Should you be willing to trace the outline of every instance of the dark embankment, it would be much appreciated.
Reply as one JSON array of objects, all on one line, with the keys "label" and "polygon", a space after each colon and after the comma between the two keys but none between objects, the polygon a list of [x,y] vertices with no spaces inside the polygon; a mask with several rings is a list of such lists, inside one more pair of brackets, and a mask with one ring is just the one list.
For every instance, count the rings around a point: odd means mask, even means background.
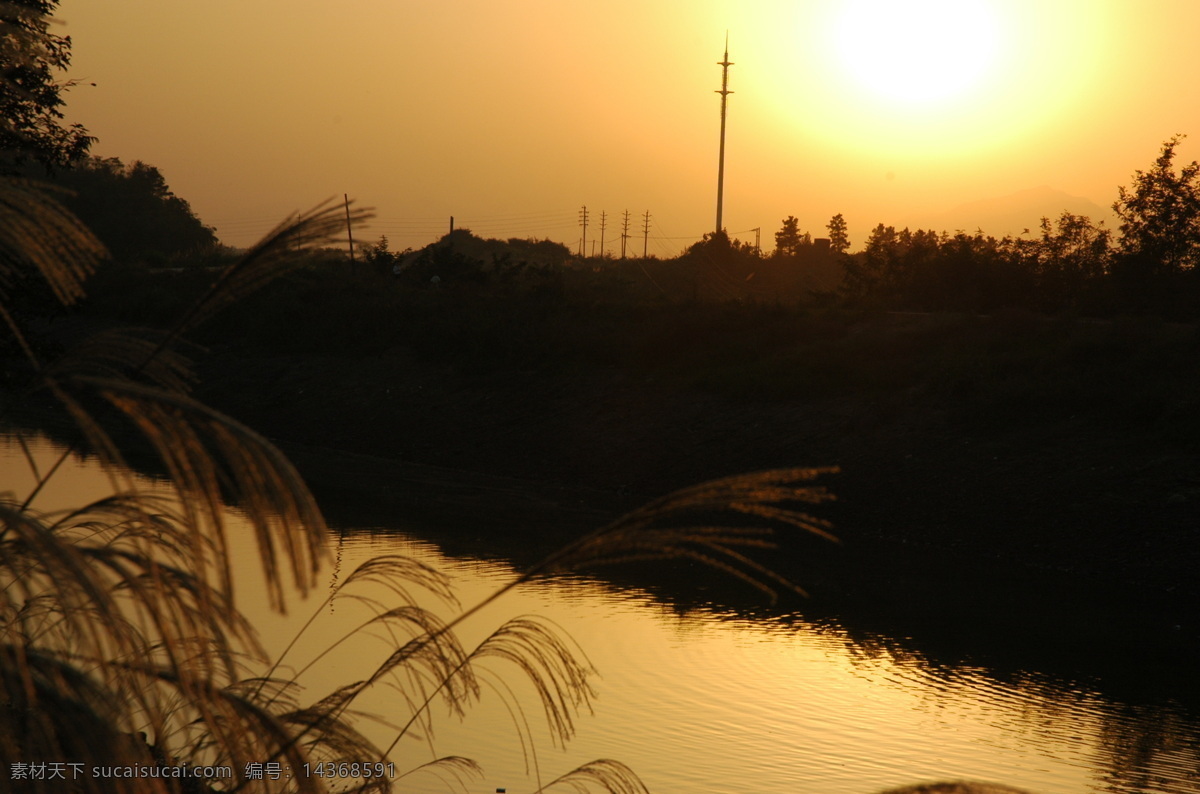
[{"label": "dark embankment", "polygon": [[[1197,328],[1151,320],[897,314],[739,304],[655,304],[627,297],[621,281],[585,274],[543,275],[510,285],[475,283],[421,289],[372,274],[315,270],[294,275],[228,312],[205,330],[199,397],[281,442],[292,453],[335,523],[411,527],[437,536],[453,554],[482,549],[526,562],[643,500],[706,479],[778,466],[839,466],[842,472],[824,479],[839,500],[817,510],[835,523],[840,546],[797,539],[764,561],[806,586],[812,598],[781,607],[837,617],[863,634],[893,636],[939,660],[972,659],[1000,669],[1049,669],[1075,676],[1100,676],[1133,665],[1177,686],[1200,656],[1200,624],[1193,606],[1200,594],[1200,370]],[[192,286],[187,273],[134,283],[110,279],[104,319],[171,315]],[[685,567],[641,572],[679,604],[756,599]]]}]

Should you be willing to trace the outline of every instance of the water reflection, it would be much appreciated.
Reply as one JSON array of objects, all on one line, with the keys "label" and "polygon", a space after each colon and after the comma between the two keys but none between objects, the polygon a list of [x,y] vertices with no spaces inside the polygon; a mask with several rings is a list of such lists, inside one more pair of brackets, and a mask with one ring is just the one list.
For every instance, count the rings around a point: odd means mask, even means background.
[{"label": "water reflection", "polygon": [[[567,748],[555,748],[533,713],[536,696],[513,669],[493,668],[492,687],[463,722],[437,707],[432,730],[402,742],[393,757],[405,770],[446,754],[474,757],[486,768],[486,780],[472,782],[470,790],[523,790],[594,758],[618,758],[636,769],[652,790],[770,794],[804,791],[862,793],[929,779],[989,779],[1047,794],[1074,792],[1200,792],[1200,722],[1191,706],[1170,701],[1116,701],[1093,681],[1075,681],[1022,669],[1003,674],[983,665],[939,664],[901,640],[865,632],[829,617],[814,619],[800,613],[756,617],[700,604],[681,609],[646,591],[580,575],[532,582],[474,617],[460,632],[465,644],[475,643],[507,618],[526,613],[542,615],[568,630],[601,674],[594,716],[581,720],[577,737]],[[288,653],[283,669],[297,672],[314,699],[366,674],[395,647],[386,635],[363,635],[322,657],[332,642],[371,614],[349,596],[320,605],[320,593],[281,616],[269,612],[249,536],[237,534],[238,601],[260,629],[266,649],[277,655],[289,646],[312,612],[317,622]],[[504,560],[446,555],[437,544],[393,528],[341,530],[331,538],[336,556],[321,574],[332,589],[359,563],[381,554],[406,554],[449,574],[464,607],[477,603],[517,575]],[[374,740],[388,745],[411,708],[399,692],[381,686],[357,706],[375,716],[362,725]],[[80,462],[52,495],[61,507],[103,492],[107,480]],[[445,792],[445,780],[420,772],[404,781],[405,792]],[[509,686],[534,727],[525,741],[514,727]],[[8,454],[3,490],[21,490],[21,460]],[[427,603],[448,617],[444,604]],[[392,600],[390,593],[362,593]]]},{"label": "water reflection", "polygon": [[[754,619],[709,608],[679,612],[647,593],[577,576],[523,587],[505,606],[512,614],[534,610],[569,628],[604,676],[596,716],[582,724],[580,735],[556,768],[600,756],[618,757],[634,766],[654,790],[732,792],[869,791],[924,779],[968,778],[999,781],[1041,792],[1115,791],[1197,792],[1197,722],[1183,707],[1159,706],[1151,713],[1131,711],[1083,685],[1027,672],[1001,681],[981,667],[937,665],[883,637],[866,643],[832,621]],[[436,548],[396,534],[352,538],[347,547],[351,557],[389,548],[394,543],[453,573],[462,591],[479,598],[515,574],[504,562],[442,556]],[[498,786],[522,775],[504,756],[511,751],[501,722],[439,728],[439,736],[488,758]],[[1118,736],[1140,742],[1136,759]]]}]

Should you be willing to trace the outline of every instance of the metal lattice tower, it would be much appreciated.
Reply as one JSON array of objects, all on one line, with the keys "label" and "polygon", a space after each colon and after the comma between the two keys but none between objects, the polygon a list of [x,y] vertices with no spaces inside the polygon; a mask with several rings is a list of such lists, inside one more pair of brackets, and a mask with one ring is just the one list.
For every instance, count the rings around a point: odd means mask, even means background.
[{"label": "metal lattice tower", "polygon": [[717,193],[716,222],[715,232],[721,232],[723,228],[722,218],[723,202],[723,187],[726,119],[727,96],[733,92],[728,90],[728,67],[734,64],[728,60],[728,31],[726,37],[724,57],[722,62],[717,63],[723,67],[722,76],[722,88],[715,92],[721,94],[721,114],[719,159]]}]

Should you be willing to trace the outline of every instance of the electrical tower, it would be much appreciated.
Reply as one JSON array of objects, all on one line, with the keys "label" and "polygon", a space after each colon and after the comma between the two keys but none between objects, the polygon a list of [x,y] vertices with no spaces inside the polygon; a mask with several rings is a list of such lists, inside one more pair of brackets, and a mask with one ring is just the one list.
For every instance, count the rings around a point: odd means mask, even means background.
[{"label": "electrical tower", "polygon": [[586,233],[588,217],[588,211],[585,204],[580,211],[580,222],[583,228],[580,244],[580,256],[582,259],[585,255],[586,247]]},{"label": "electrical tower", "polygon": [[727,96],[733,92],[728,90],[728,67],[734,64],[728,61],[728,33],[727,31],[724,57],[722,62],[717,63],[723,67],[722,76],[722,88],[715,92],[721,94],[721,109],[720,138],[716,217],[716,232],[721,232],[723,228],[722,218],[723,200],[723,185],[725,140]]},{"label": "electrical tower", "polygon": [[644,214],[643,230],[644,236],[643,258],[647,257],[648,234],[650,226],[650,221],[651,215],[648,209]]}]

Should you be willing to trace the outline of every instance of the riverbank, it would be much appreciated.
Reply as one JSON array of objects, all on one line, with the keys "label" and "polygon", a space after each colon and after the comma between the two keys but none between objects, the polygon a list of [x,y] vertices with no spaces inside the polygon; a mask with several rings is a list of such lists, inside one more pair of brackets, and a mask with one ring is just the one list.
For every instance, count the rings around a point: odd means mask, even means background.
[{"label": "riverbank", "polygon": [[[1038,328],[997,329],[985,319],[911,317],[870,320],[838,337],[862,362],[866,351],[891,350],[889,379],[867,357],[856,383],[760,394],[718,383],[730,373],[710,370],[701,378],[684,378],[677,372],[614,366],[472,370],[397,350],[360,358],[254,355],[243,348],[218,351],[206,364],[204,398],[285,444],[336,524],[417,527],[455,554],[492,553],[526,565],[578,535],[662,493],[708,479],[780,466],[838,466],[841,472],[823,479],[838,500],[815,511],[834,523],[839,545],[791,535],[765,561],[809,590],[810,599],[786,601],[774,611],[823,615],[858,628],[865,643],[892,636],[947,663],[976,662],[993,668],[1055,670],[1066,676],[1110,677],[1135,667],[1177,687],[1200,656],[1200,631],[1193,605],[1200,592],[1200,458],[1189,427],[1135,386],[1160,387],[1136,374],[1148,362],[1129,359],[1134,374],[1116,369],[1113,348],[1091,352],[1093,370],[1110,372],[1110,381],[1089,383],[1078,353],[1057,369],[1040,365],[1016,374],[965,375],[967,361],[984,370],[1020,348]],[[656,590],[682,608],[763,609],[761,595],[686,564],[603,573]],[[1179,339],[1176,355],[1187,356],[1189,328],[1141,331]],[[1087,388],[1094,394],[1074,405],[1055,403],[1056,395]],[[1098,346],[1116,330],[1097,327],[1081,331]],[[951,346],[957,367],[939,369]],[[1185,393],[1161,398],[1182,405],[1193,398]]]},{"label": "riverbank", "polygon": [[[937,637],[947,659],[1008,652],[1078,659],[1083,646],[1098,665],[1150,655],[1164,667],[1200,658],[1200,630],[1192,607],[1200,583],[1200,375],[1197,328],[1147,319],[1105,321],[1012,314],[998,316],[899,314],[754,304],[647,303],[596,292],[608,282],[576,290],[476,288],[413,290],[375,275],[306,270],[231,308],[202,332],[198,398],[273,438],[293,456],[335,524],[346,527],[414,527],[456,553],[494,553],[526,564],[647,500],[703,480],[776,467],[835,466],[823,483],[839,498],[815,511],[833,523],[839,546],[794,536],[764,561],[813,593],[808,601],[778,608],[851,614],[865,632],[896,637]],[[96,289],[90,323],[170,321],[203,281],[117,274]],[[679,605],[715,602],[753,610],[762,599],[705,572],[661,566],[636,574]],[[1122,653],[1101,646],[1121,636]]]},{"label": "riverbank", "polygon": [[[578,494],[564,498],[599,518],[705,479],[776,467],[837,466],[842,472],[828,480],[839,501],[824,508],[842,535],[884,538],[1144,587],[1190,586],[1200,517],[1200,446],[1196,442],[1188,361],[1118,361],[1128,350],[1101,348],[1119,329],[1086,329],[1068,353],[1021,349],[1036,331],[1038,344],[1059,329],[999,328],[989,319],[909,317],[851,321],[833,341],[796,340],[796,348],[830,360],[842,348],[841,372],[826,372],[822,386],[781,387],[772,375],[796,379],[779,360],[797,352],[785,350],[769,362],[735,362],[682,373],[667,367],[582,366],[570,360],[542,370],[465,367],[453,356],[440,363],[399,348],[368,356],[282,355],[243,347],[218,349],[204,362],[200,398],[282,442],[373,456],[391,466],[439,466],[450,480],[490,475]],[[360,487],[339,467],[321,466],[320,455],[306,454],[301,462],[316,484],[367,500],[379,488],[364,471]],[[1163,327],[1153,333],[1177,338],[1172,354],[1188,357],[1195,330]],[[1159,366],[1179,368],[1152,382],[1140,372]],[[422,479],[399,471],[391,480]],[[1004,362],[1018,353],[1033,361]]]}]

